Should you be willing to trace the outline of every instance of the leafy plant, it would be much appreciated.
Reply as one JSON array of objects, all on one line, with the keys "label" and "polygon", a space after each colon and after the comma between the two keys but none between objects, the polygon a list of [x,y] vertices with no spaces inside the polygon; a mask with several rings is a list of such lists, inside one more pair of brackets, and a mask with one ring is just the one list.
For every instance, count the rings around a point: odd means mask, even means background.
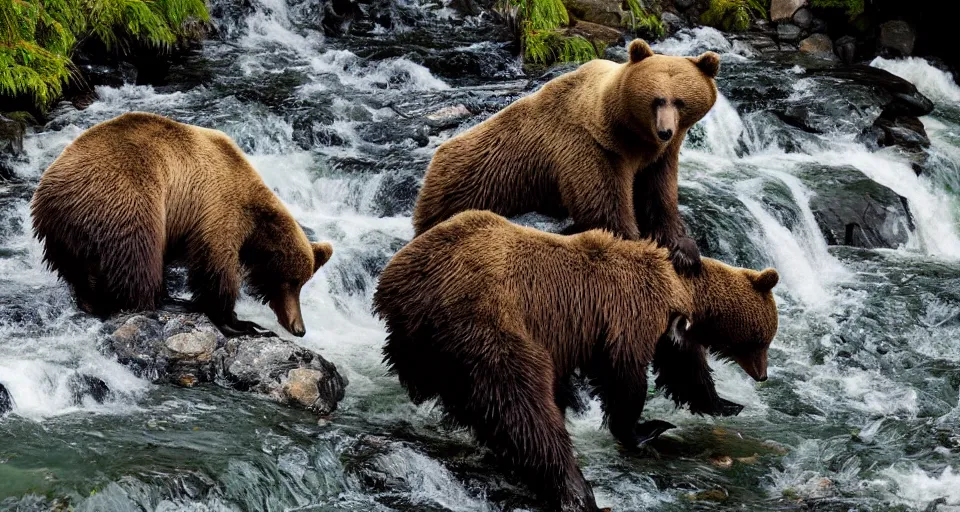
[{"label": "leafy plant", "polygon": [[569,37],[562,34],[559,29],[569,23],[569,16],[562,0],[505,0],[500,6],[501,11],[511,11],[516,21],[525,60],[537,64],[548,64],[555,61],[570,62],[582,62],[598,57],[597,49],[591,42],[580,36]]},{"label": "leafy plant", "polygon": [[711,0],[709,8],[701,15],[701,21],[706,24],[729,31],[743,31],[749,28],[750,22],[756,18],[768,18],[767,9],[764,0]]},{"label": "leafy plant", "polygon": [[0,0],[0,96],[30,95],[38,107],[45,108],[62,93],[62,88],[73,75],[73,68],[70,57],[78,42],[91,38],[101,41],[108,49],[117,46],[125,47],[134,43],[165,50],[177,43],[200,35],[197,22],[207,22],[209,16],[204,0]]},{"label": "leafy plant", "polygon": [[625,0],[631,17],[628,23],[633,30],[639,30],[647,32],[656,38],[662,37],[665,33],[665,29],[659,15],[646,7],[642,4],[642,0]]},{"label": "leafy plant", "polygon": [[811,4],[813,7],[828,8],[840,8],[845,9],[851,20],[865,11],[865,0],[812,0]]}]

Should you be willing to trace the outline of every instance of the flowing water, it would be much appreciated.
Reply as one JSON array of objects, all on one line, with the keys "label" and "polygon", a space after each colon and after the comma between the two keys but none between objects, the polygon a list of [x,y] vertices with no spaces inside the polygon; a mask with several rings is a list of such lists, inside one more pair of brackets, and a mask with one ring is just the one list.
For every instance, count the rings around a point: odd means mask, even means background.
[{"label": "flowing water", "polygon": [[[341,37],[324,36],[316,4],[294,0],[215,1],[212,5],[218,33],[198,54],[173,68],[170,85],[99,88],[99,99],[83,111],[62,104],[47,125],[28,134],[25,154],[11,162],[22,181],[0,185],[0,377],[16,405],[0,422],[0,510],[237,510],[536,510],[532,496],[492,464],[467,433],[445,429],[435,408],[414,406],[379,361],[385,329],[370,313],[370,300],[380,268],[413,235],[409,216],[423,172],[435,146],[532,90],[567,67],[540,77],[525,75],[490,15],[462,17],[444,4],[380,0]],[[678,424],[642,455],[622,454],[601,424],[598,405],[568,422],[580,460],[601,504],[619,510],[960,510],[960,170],[960,90],[950,78],[920,59],[871,63],[914,82],[938,107],[922,120],[932,141],[923,175],[917,178],[907,157],[890,148],[871,152],[856,135],[880,113],[856,90],[806,72],[802,66],[765,61],[745,43],[699,28],[656,45],[657,51],[690,56],[711,48],[723,54],[719,104],[691,133],[681,155],[682,212],[706,254],[748,267],[778,267],[781,329],[770,353],[770,380],[758,385],[735,366],[713,362],[720,394],[747,407],[735,418],[696,418],[658,396],[650,400],[645,415]],[[188,389],[148,383],[97,350],[98,322],[78,313],[65,288],[41,265],[39,245],[29,236],[28,198],[42,171],[81,130],[130,110],[150,111],[225,131],[239,142],[267,182],[317,238],[334,242],[336,255],[302,291],[307,335],[298,342],[336,363],[350,380],[346,398],[330,422],[249,395],[210,387]],[[886,232],[903,235],[891,250],[828,246],[813,207],[825,177],[861,174],[907,199],[909,219],[890,214]],[[783,122],[772,110],[801,107],[819,128],[815,134]],[[270,310],[244,298],[237,313],[278,331]],[[80,390],[83,374],[103,380],[111,391],[102,404]]]}]

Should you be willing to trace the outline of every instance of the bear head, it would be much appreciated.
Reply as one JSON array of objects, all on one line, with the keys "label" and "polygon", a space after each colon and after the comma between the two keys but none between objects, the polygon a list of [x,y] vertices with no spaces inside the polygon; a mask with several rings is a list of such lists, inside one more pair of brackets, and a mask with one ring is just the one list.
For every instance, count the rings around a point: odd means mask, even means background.
[{"label": "bear head", "polygon": [[733,267],[709,258],[703,258],[703,271],[700,276],[687,278],[692,284],[694,306],[691,320],[681,327],[679,337],[683,342],[696,343],[705,347],[720,358],[734,361],[749,375],[757,381],[765,381],[767,377],[767,351],[778,329],[778,313],[772,290],[780,279],[776,269],[769,268],[762,271]]},{"label": "bear head", "polygon": [[263,213],[255,232],[241,250],[241,260],[247,272],[247,283],[250,293],[263,303],[268,304],[275,314],[279,323],[291,334],[301,337],[306,333],[300,306],[300,293],[302,288],[330,258],[333,252],[331,244],[324,242],[310,242],[303,230],[286,212]]},{"label": "bear head", "polygon": [[634,39],[629,46],[629,60],[624,66],[621,78],[619,95],[635,132],[644,142],[661,147],[668,145],[706,115],[716,102],[717,94],[715,79],[719,69],[720,59],[716,53],[708,51],[696,57],[680,57],[655,54],[646,42],[640,39]]}]

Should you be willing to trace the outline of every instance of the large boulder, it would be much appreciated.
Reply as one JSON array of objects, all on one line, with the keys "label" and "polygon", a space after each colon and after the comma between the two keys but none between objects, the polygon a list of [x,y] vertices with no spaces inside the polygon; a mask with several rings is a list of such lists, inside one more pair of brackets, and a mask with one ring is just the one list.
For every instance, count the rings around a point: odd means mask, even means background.
[{"label": "large boulder", "polygon": [[795,43],[799,38],[802,32],[799,26],[788,23],[782,23],[777,26],[777,37],[782,42]]},{"label": "large boulder", "polygon": [[801,8],[807,5],[807,0],[772,0],[770,8],[770,21],[779,22],[791,19],[796,12]]},{"label": "large boulder", "polygon": [[800,177],[813,193],[808,204],[829,245],[842,245],[869,248],[895,248],[906,243],[914,226],[906,200],[890,189],[872,180],[857,169],[850,167],[840,167],[814,166],[801,172]]},{"label": "large boulder", "polygon": [[582,20],[573,20],[571,26],[564,31],[565,35],[570,36],[580,36],[595,44],[600,43],[606,46],[617,44],[623,36],[621,31],[612,27]]},{"label": "large boulder", "polygon": [[799,42],[799,51],[815,57],[830,60],[837,60],[837,56],[835,55],[831,39],[825,34],[814,34]]},{"label": "large boulder", "polygon": [[908,56],[912,54],[916,40],[916,33],[911,25],[905,21],[897,20],[891,20],[880,25],[880,33],[878,43],[881,53],[885,55],[895,57]]},{"label": "large boulder", "polygon": [[138,375],[156,382],[168,382],[190,387],[200,383],[212,383],[233,389],[265,395],[277,401],[308,409],[322,416],[332,414],[343,397],[347,381],[332,364],[314,352],[277,337],[240,337],[227,339],[203,314],[156,311],[147,313],[122,315],[107,321],[102,328],[101,351],[115,356]]},{"label": "large boulder", "polygon": [[621,27],[628,14],[621,7],[620,2],[613,2],[609,0],[563,0],[563,3],[567,10],[569,15],[580,20],[616,28]]}]

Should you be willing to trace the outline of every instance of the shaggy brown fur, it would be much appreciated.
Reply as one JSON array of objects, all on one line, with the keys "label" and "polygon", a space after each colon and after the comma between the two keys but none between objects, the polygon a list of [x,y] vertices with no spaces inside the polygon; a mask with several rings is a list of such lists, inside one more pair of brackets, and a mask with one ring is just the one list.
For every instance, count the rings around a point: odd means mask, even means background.
[{"label": "shaggy brown fur", "polygon": [[119,311],[155,309],[166,296],[163,275],[165,264],[182,260],[190,270],[188,282],[195,304],[228,334],[256,333],[258,325],[237,320],[234,310],[245,268],[252,292],[274,310],[280,323],[293,334],[301,336],[305,333],[299,305],[299,290],[330,257],[333,249],[328,243],[311,243],[280,200],[269,190],[233,141],[221,132],[180,123],[149,113],[128,113],[92,127],[71,143],[43,174],[31,204],[35,236],[44,244],[44,260],[74,291],[80,309],[103,318]]},{"label": "shaggy brown fur", "polygon": [[490,210],[508,217],[533,211],[561,218],[571,216],[575,224],[567,233],[601,227],[627,239],[652,238],[671,251],[677,269],[689,273],[699,272],[700,260],[696,243],[687,236],[678,209],[678,155],[687,131],[711,109],[717,99],[715,80],[720,58],[711,51],[694,58],[654,55],[648,45],[638,38],[629,45],[630,60],[625,65],[596,59],[545,84],[540,90],[518,100],[490,118],[439,146],[431,162],[413,214],[416,235],[457,213],[469,209]]},{"label": "shaggy brown fur", "polygon": [[[670,365],[671,376],[661,383],[678,403],[690,403],[699,412],[714,413],[716,395],[705,357],[705,348],[738,361],[756,380],[766,379],[766,351],[777,330],[777,310],[771,291],[777,280],[776,270],[757,271],[732,267],[706,258],[699,277],[680,277],[670,263],[667,251],[648,240],[626,241],[598,229],[571,236],[551,234],[516,225],[489,211],[466,211],[430,229],[400,250],[382,273],[374,298],[374,309],[387,324],[385,360],[416,403],[435,398],[455,423],[472,428],[479,442],[501,455],[557,510],[596,511],[592,491],[577,466],[563,420],[567,397],[555,394],[576,370],[586,373],[602,403],[607,425],[615,437],[626,446],[634,446],[647,392],[647,365],[671,354],[657,353],[659,345],[670,345],[683,363]],[[688,331],[682,328],[688,318],[692,323]],[[661,368],[671,361],[660,360]]]}]

